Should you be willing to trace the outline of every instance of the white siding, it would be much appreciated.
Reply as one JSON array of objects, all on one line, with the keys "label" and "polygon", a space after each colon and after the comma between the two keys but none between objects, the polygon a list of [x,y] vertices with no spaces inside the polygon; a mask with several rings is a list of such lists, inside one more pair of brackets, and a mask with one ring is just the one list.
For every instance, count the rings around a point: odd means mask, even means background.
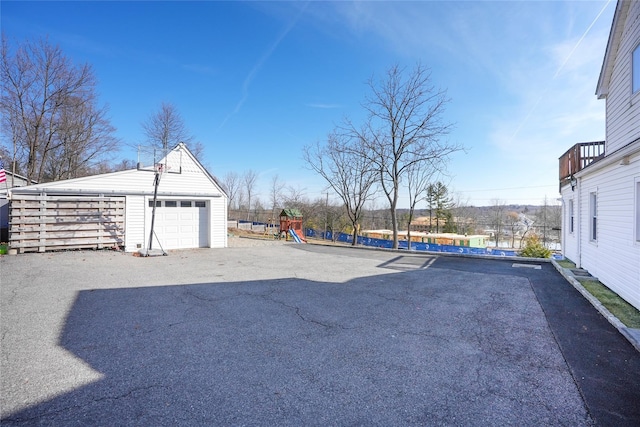
[{"label": "white siding", "polygon": [[210,238],[209,240],[212,248],[221,248],[227,246],[227,202],[226,198],[214,198],[210,200],[210,216],[211,220],[210,233]]},{"label": "white siding", "polygon": [[145,247],[146,238],[145,237],[145,202],[146,198],[143,196],[126,196],[125,221],[125,251],[130,252],[134,252]]},{"label": "white siding", "polygon": [[640,137],[640,93],[632,94],[631,62],[633,49],[640,43],[640,1],[630,3],[628,14],[624,26],[620,44],[618,50],[615,54],[615,58],[608,94],[606,100],[606,151],[607,155]]},{"label": "white siding", "polygon": [[[572,242],[567,247],[567,256],[578,263],[603,283],[640,310],[640,245],[635,240],[634,232],[635,214],[634,185],[640,174],[640,155],[637,154],[629,160],[628,166],[616,163],[581,178],[577,189],[579,201],[578,209],[580,218],[577,224],[581,238],[580,247],[581,255],[578,260],[571,258],[577,255],[576,242]],[[590,241],[590,196],[591,192],[597,192],[598,209],[597,222],[597,241]]]}]

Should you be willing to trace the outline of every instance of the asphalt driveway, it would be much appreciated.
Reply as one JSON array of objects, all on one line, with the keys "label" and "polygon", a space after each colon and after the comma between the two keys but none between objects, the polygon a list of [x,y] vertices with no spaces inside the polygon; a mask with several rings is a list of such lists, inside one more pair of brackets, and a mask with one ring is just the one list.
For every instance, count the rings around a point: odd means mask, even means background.
[{"label": "asphalt driveway", "polygon": [[179,251],[167,257],[139,258],[112,252],[74,252],[1,257],[1,425],[445,425],[640,425],[640,354],[547,263],[539,269],[512,266],[513,262],[288,244],[264,247]]}]

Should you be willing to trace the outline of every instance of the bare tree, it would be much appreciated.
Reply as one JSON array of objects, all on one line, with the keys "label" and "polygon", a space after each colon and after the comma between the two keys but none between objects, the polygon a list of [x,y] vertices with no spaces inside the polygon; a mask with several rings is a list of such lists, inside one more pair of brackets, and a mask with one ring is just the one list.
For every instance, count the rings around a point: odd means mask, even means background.
[{"label": "bare tree", "polygon": [[188,147],[190,148],[189,149],[196,159],[198,159],[202,164],[204,161],[205,146],[202,142],[198,141]]},{"label": "bare tree", "polygon": [[222,184],[228,197],[228,210],[230,211],[231,209],[237,206],[233,204],[238,202],[238,194],[240,190],[241,184],[240,176],[235,172],[230,171],[226,173],[222,180]]},{"label": "bare tree", "polygon": [[272,175],[270,191],[271,211],[271,215],[270,217],[275,223],[276,219],[276,209],[278,206],[278,204],[282,197],[282,193],[285,187],[285,184],[279,180],[279,176],[277,174],[273,176]]},{"label": "bare tree", "polygon": [[452,125],[444,121],[443,116],[448,99],[445,91],[435,88],[431,83],[430,71],[419,64],[407,76],[405,70],[396,65],[389,69],[384,80],[377,82],[372,79],[367,82],[372,94],[365,101],[364,107],[368,113],[368,120],[360,129],[348,122],[345,130],[361,140],[362,154],[376,169],[379,184],[389,203],[393,233],[393,248],[398,248],[398,224],[396,212],[402,181],[414,165],[439,171],[443,169],[451,154],[463,149],[460,145],[441,140],[450,132]]},{"label": "bare tree", "polygon": [[251,219],[250,218],[250,214],[252,205],[251,200],[254,193],[258,177],[258,173],[251,169],[244,172],[242,179],[244,186],[245,193],[247,197],[247,220]]},{"label": "bare tree", "polygon": [[157,150],[161,150],[162,156],[166,155],[170,147],[174,146],[181,142],[188,143],[192,141],[193,137],[187,129],[183,119],[175,105],[168,102],[162,102],[159,109],[148,117],[146,121],[141,124],[148,143]]},{"label": "bare tree", "polygon": [[502,235],[502,229],[505,223],[505,219],[506,207],[505,202],[498,199],[492,199],[492,205],[489,216],[490,226],[494,229],[496,245],[496,248],[499,247],[499,242]]},{"label": "bare tree", "polygon": [[452,200],[452,205],[455,212],[455,216],[454,219],[456,227],[459,233],[468,234],[474,234],[475,232],[477,221],[477,216],[476,209],[469,204],[469,197],[465,198],[459,193],[454,193]]},{"label": "bare tree", "polygon": [[110,169],[107,164],[107,155],[113,156],[118,148],[119,142],[113,135],[115,128],[111,126],[106,116],[106,109],[98,109],[92,101],[95,95],[91,94],[84,100],[72,96],[59,114],[59,130],[55,137],[55,146],[46,160],[45,169],[45,179],[54,181],[84,176]]},{"label": "bare tree", "polygon": [[433,168],[428,167],[424,167],[419,163],[415,163],[407,169],[407,188],[409,196],[409,210],[406,217],[407,231],[407,249],[411,250],[411,223],[414,217],[415,208],[418,203],[425,200],[428,194],[429,182],[432,177],[434,172]]},{"label": "bare tree", "polygon": [[515,238],[518,231],[520,227],[521,221],[520,216],[516,211],[511,211],[506,214],[505,220],[506,224],[510,231],[511,237],[511,248],[515,248]]},{"label": "bare tree", "polygon": [[325,179],[329,185],[341,199],[344,204],[353,228],[352,232],[353,238],[352,245],[356,245],[360,221],[364,212],[364,206],[371,195],[376,177],[376,171],[361,153],[362,147],[357,146],[362,142],[358,139],[353,139],[333,132],[329,135],[325,145],[317,144],[305,147],[303,153],[303,158],[309,167]]},{"label": "bare tree", "polygon": [[[88,64],[74,65],[58,46],[51,45],[46,38],[34,42],[26,41],[12,51],[3,33],[0,67],[1,94],[0,107],[2,114],[2,134],[11,142],[14,168],[19,164],[29,180],[39,181],[77,176],[82,174],[93,165],[98,165],[117,148],[118,142],[112,135],[114,131],[106,116],[106,107],[98,107],[96,91],[97,83],[93,70]],[[52,164],[59,161],[64,163],[63,170],[52,170]]]},{"label": "bare tree", "polygon": [[306,189],[300,186],[286,186],[286,192],[283,196],[284,202],[286,208],[297,208],[301,210],[302,206],[310,203],[306,195]]},{"label": "bare tree", "polygon": [[559,230],[561,222],[561,207],[558,205],[554,205],[550,204],[547,196],[544,196],[543,203],[535,215],[535,223],[537,224],[538,232],[542,234],[542,242],[546,247],[553,230]]},{"label": "bare tree", "polygon": [[121,161],[114,165],[111,169],[111,171],[122,171],[136,168],[136,166],[135,162],[129,159],[122,159]]},{"label": "bare tree", "polygon": [[326,226],[331,232],[331,239],[334,243],[341,233],[352,232],[353,225],[346,212],[345,206],[341,203],[332,203],[330,204],[325,203]]}]

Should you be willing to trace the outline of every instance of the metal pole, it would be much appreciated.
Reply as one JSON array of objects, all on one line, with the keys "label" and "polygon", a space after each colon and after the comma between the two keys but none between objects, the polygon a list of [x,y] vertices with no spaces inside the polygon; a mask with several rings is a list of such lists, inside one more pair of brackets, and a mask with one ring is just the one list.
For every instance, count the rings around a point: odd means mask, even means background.
[{"label": "metal pole", "polygon": [[152,211],[151,228],[150,230],[148,252],[152,250],[152,246],[154,231],[154,226],[156,210],[157,193],[160,179],[160,171],[162,170],[162,166],[158,167],[160,168],[155,172],[154,188],[153,204]]}]

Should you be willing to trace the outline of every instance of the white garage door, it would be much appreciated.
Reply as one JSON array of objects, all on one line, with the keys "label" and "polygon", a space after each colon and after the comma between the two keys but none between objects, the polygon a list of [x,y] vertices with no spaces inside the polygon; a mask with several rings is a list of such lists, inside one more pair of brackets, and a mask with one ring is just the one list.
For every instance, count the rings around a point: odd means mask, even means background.
[{"label": "white garage door", "polygon": [[[204,247],[208,247],[208,206],[206,201],[190,200],[157,200],[154,227],[155,236],[153,242],[153,247],[159,249],[158,243],[164,250]],[[152,215],[153,202],[151,199],[148,204],[148,231],[150,228],[150,219]]]}]

